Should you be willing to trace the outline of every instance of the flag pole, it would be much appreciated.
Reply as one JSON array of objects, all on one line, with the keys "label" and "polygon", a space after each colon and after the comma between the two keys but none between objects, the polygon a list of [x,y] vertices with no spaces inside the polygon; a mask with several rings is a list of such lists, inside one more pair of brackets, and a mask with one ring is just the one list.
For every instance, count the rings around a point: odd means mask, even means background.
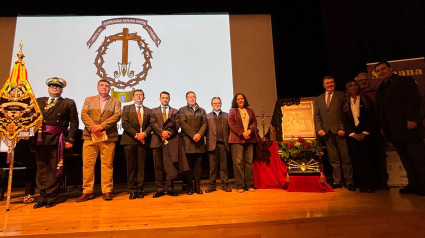
[{"label": "flag pole", "polygon": [[14,160],[14,147],[9,147],[8,152],[10,155],[10,161],[9,174],[8,183],[7,194],[6,211],[9,211],[10,207],[10,201],[11,195],[12,183]]}]

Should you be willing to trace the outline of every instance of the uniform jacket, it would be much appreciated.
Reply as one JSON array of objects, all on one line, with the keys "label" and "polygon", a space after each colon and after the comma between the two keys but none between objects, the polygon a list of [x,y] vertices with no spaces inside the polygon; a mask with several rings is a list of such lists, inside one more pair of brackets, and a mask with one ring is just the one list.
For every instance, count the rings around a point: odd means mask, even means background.
[{"label": "uniform jacket", "polygon": [[[137,110],[135,104],[130,104],[132,105],[127,105],[123,107],[122,116],[122,126],[124,130],[121,139],[120,144],[123,145],[137,144],[142,143],[135,138],[136,133],[140,133],[140,127],[137,115]],[[147,137],[145,137],[145,142],[150,135],[152,130],[149,122],[150,118],[150,109],[144,106],[142,107],[143,113],[142,132],[146,133]]]},{"label": "uniform jacket", "polygon": [[257,142],[257,138],[255,133],[257,129],[257,121],[254,112],[251,108],[246,108],[247,112],[249,116],[249,120],[248,127],[251,131],[250,137],[249,139],[245,139],[242,134],[244,132],[244,128],[241,116],[239,112],[238,108],[231,108],[229,111],[228,118],[228,122],[230,129],[229,139],[228,142],[231,143],[255,143]]},{"label": "uniform jacket", "polygon": [[[69,127],[66,139],[67,142],[73,143],[76,139],[79,123],[78,114],[75,102],[71,99],[61,97],[56,101],[55,105],[47,110],[45,108],[48,103],[48,97],[42,97],[36,99],[39,106],[43,116],[43,121],[42,125],[48,125],[59,126],[68,128]],[[42,141],[35,144],[39,145],[57,145],[59,141],[60,134],[42,133]]]},{"label": "uniform jacket", "polygon": [[108,137],[108,141],[118,141],[118,132],[117,123],[120,119],[121,115],[121,104],[119,100],[112,97],[109,97],[102,111],[100,109],[100,103],[99,98],[96,94],[96,96],[87,97],[84,103],[81,114],[81,118],[85,126],[83,133],[82,140],[91,140],[91,136],[90,129],[93,125],[101,124],[104,128]]},{"label": "uniform jacket", "polygon": [[[217,139],[217,131],[216,122],[214,116],[214,112],[211,112],[207,114],[207,119],[208,127],[206,137],[206,143],[207,151],[214,151],[216,147]],[[224,112],[220,112],[221,117],[223,118],[222,123],[224,142],[226,150],[229,151],[229,146],[228,142],[229,134],[228,117],[228,113]]]},{"label": "uniform jacket", "polygon": [[[181,107],[179,110],[181,129],[181,135],[183,139],[184,143],[185,153],[205,153],[206,151],[205,141],[203,137],[205,136],[207,128],[207,124],[206,113],[204,109],[198,106],[195,111],[187,105],[188,106]],[[198,134],[202,137],[198,142],[193,141],[193,135]]]}]

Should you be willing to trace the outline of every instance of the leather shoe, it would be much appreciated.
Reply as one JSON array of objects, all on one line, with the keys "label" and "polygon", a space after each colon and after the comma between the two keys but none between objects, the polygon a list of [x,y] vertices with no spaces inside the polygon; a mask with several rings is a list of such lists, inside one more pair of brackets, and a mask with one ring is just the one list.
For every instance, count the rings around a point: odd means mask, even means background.
[{"label": "leather shoe", "polygon": [[129,199],[132,200],[133,200],[139,197],[139,193],[137,192],[131,192],[129,196]]},{"label": "leather shoe", "polygon": [[419,192],[417,191],[419,190],[415,187],[411,186],[409,186],[409,185],[402,188],[400,188],[399,193],[402,194],[411,194]]},{"label": "leather shoe", "polygon": [[37,202],[36,204],[34,204],[33,208],[35,209],[40,208],[46,206],[46,202],[41,201]]},{"label": "leather shoe", "polygon": [[210,193],[214,191],[216,191],[216,186],[212,185],[210,185],[205,189],[205,193]]},{"label": "leather shoe", "polygon": [[232,190],[227,184],[223,184],[225,185],[222,185],[222,190],[226,192],[232,192]]},{"label": "leather shoe", "polygon": [[187,189],[186,194],[191,195],[193,195],[193,190],[191,189]]},{"label": "leather shoe", "polygon": [[200,188],[200,186],[196,186],[194,190],[194,192],[200,195],[204,193],[203,192]]},{"label": "leather shoe", "polygon": [[167,191],[167,195],[172,196],[178,196],[178,193],[176,191],[172,190],[171,191]]},{"label": "leather shoe", "polygon": [[103,200],[108,201],[113,200],[113,196],[112,196],[111,192],[107,192],[103,194]]},{"label": "leather shoe", "polygon": [[139,191],[138,193],[138,197],[136,198],[142,199],[140,198],[144,198],[144,192],[143,191]]},{"label": "leather shoe", "polygon": [[361,188],[359,189],[360,193],[373,193],[376,191],[374,189],[368,188]]},{"label": "leather shoe", "polygon": [[95,198],[93,197],[95,197],[93,193],[82,193],[82,194],[78,199],[77,197],[76,202],[84,202],[90,200]]},{"label": "leather shoe", "polygon": [[46,208],[50,208],[55,206],[57,204],[54,202],[47,202],[45,206]]},{"label": "leather shoe", "polygon": [[333,183],[331,186],[333,189],[340,188],[342,188],[342,185],[340,184]]},{"label": "leather shoe", "polygon": [[356,189],[354,185],[353,184],[349,184],[347,187],[347,190],[350,191],[356,191]]},{"label": "leather shoe", "polygon": [[162,191],[160,191],[156,192],[153,196],[153,198],[158,198],[165,195],[166,194]]}]

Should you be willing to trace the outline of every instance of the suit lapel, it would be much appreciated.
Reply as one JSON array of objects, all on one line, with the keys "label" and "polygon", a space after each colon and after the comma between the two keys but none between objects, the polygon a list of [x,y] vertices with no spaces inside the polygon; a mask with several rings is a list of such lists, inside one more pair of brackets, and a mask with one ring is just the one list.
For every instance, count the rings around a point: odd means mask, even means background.
[{"label": "suit lapel", "polygon": [[[101,117],[103,114],[109,106],[110,105],[112,101],[111,97],[109,97],[104,106],[104,107],[101,112]],[[100,107],[100,100],[98,100],[99,102],[99,109]]]},{"label": "suit lapel", "polygon": [[[60,105],[63,100],[64,99],[60,97],[60,98],[57,99],[54,106],[47,110],[43,116],[44,118],[48,118],[52,113],[53,115],[53,111],[54,113],[55,111]],[[48,105],[47,102],[46,105]]]},{"label": "suit lapel", "polygon": [[[159,119],[158,122],[163,122],[159,124],[163,125],[164,123],[164,121],[162,115],[162,106],[161,104],[158,108],[158,114],[157,118],[158,117],[157,119]],[[169,115],[171,111],[170,109],[169,113]]]}]

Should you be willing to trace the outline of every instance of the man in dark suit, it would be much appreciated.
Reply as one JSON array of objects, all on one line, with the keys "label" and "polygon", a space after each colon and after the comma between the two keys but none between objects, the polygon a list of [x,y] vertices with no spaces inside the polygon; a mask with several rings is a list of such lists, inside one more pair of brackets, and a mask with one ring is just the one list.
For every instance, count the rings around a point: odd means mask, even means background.
[{"label": "man in dark suit", "polygon": [[181,128],[181,133],[184,143],[184,147],[190,168],[190,171],[186,174],[187,188],[187,194],[192,195],[194,191],[198,194],[204,194],[200,188],[200,184],[202,168],[202,157],[206,150],[205,141],[203,139],[207,129],[206,113],[204,109],[198,106],[196,102],[196,94],[190,90],[186,95],[187,105],[179,109]]},{"label": "man in dark suit", "polygon": [[36,149],[36,165],[37,163],[36,180],[37,186],[40,192],[40,196],[38,201],[33,208],[39,208],[44,207],[49,208],[56,205],[56,200],[62,180],[63,156],[64,149],[71,148],[76,138],[79,122],[77,109],[74,100],[66,98],[62,98],[61,95],[66,84],[65,80],[57,77],[53,77],[46,80],[48,88],[49,97],[45,97],[37,98],[37,102],[43,115],[42,133],[37,136]]},{"label": "man in dark suit", "polygon": [[400,193],[405,194],[416,193],[425,196],[425,147],[423,142],[424,132],[420,107],[421,107],[421,96],[417,86],[413,78],[393,74],[393,70],[388,62],[380,62],[375,66],[375,70],[379,77],[382,81],[377,90],[376,100],[376,104],[380,127],[387,140],[392,142],[406,171],[409,185],[399,190]]},{"label": "man in dark suit", "polygon": [[342,121],[342,105],[345,95],[343,92],[337,91],[335,89],[335,81],[333,76],[325,76],[323,79],[323,87],[325,88],[326,92],[320,95],[315,99],[314,108],[314,122],[316,131],[319,136],[323,137],[327,148],[329,161],[333,169],[333,176],[334,182],[332,185],[333,188],[342,188],[342,176],[344,177],[346,188],[350,191],[356,191],[353,180],[353,172],[351,160],[348,149],[345,132]]},{"label": "man in dark suit", "polygon": [[213,111],[207,114],[207,120],[208,126],[206,138],[206,143],[208,154],[210,169],[210,177],[209,186],[205,190],[206,193],[216,191],[216,183],[218,166],[220,165],[220,177],[222,184],[222,189],[227,192],[231,192],[232,191],[228,184],[228,171],[227,167],[228,153],[230,149],[228,142],[229,133],[228,118],[228,113],[221,111],[221,99],[218,97],[213,97],[211,101]]},{"label": "man in dark suit", "polygon": [[124,146],[124,150],[127,168],[127,182],[130,195],[129,198],[131,200],[144,197],[143,191],[144,187],[144,175],[146,155],[148,147],[145,143],[151,132],[150,119],[150,109],[144,106],[143,107],[144,93],[142,89],[136,89],[133,93],[133,98],[134,104],[124,106],[122,113],[122,126],[124,130],[121,139],[120,144]]},{"label": "man in dark suit", "polygon": [[[170,96],[168,92],[164,91],[160,93],[160,100],[161,104],[159,107],[151,109],[150,122],[153,132],[150,147],[153,148],[153,153],[155,176],[155,180],[157,188],[157,192],[153,196],[153,198],[157,198],[166,194],[172,196],[178,196],[178,193],[174,189],[173,180],[178,177],[179,172],[178,163],[175,158],[179,159],[179,140],[178,131],[180,126],[178,110],[169,106]],[[164,183],[164,175],[166,180]]]}]

